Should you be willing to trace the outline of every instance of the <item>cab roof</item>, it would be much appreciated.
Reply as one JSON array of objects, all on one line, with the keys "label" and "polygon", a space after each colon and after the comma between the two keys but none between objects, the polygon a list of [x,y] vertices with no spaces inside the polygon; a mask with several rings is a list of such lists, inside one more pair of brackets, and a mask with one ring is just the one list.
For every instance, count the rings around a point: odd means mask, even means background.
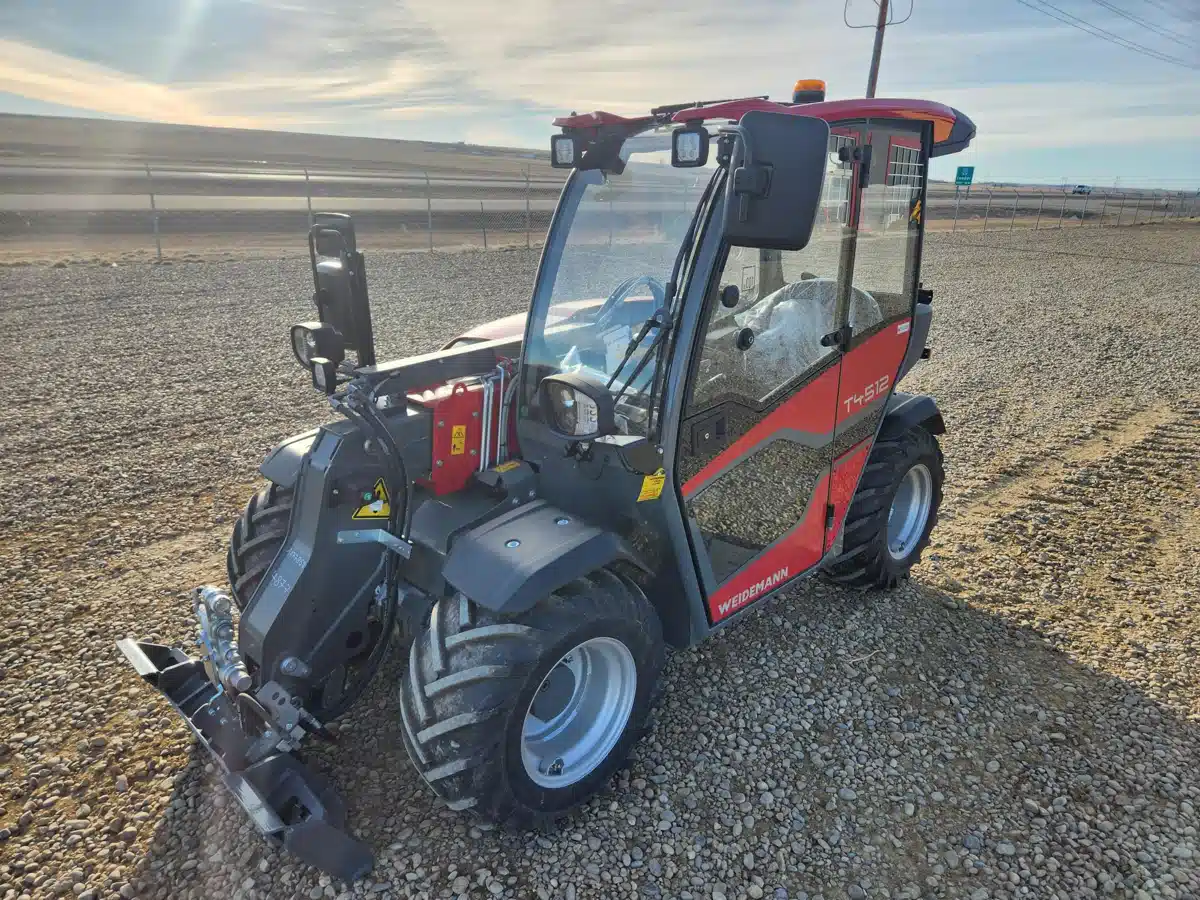
[{"label": "cab roof", "polygon": [[557,118],[553,124],[567,130],[596,128],[605,126],[646,127],[669,122],[684,123],[710,120],[737,121],[748,111],[759,110],[814,117],[833,122],[872,118],[897,118],[931,122],[933,127],[933,143],[930,154],[934,157],[956,153],[966,148],[976,133],[975,125],[966,115],[950,106],[928,100],[879,98],[826,101],[800,104],[780,103],[759,97],[690,105],[685,108],[663,108],[670,113],[665,115],[656,110],[647,116],[629,118],[602,111]]}]

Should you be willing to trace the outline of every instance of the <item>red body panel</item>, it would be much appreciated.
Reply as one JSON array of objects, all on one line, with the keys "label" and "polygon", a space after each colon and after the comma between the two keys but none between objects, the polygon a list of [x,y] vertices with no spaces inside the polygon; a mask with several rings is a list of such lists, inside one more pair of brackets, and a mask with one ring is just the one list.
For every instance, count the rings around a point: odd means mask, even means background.
[{"label": "red body panel", "polygon": [[748,111],[760,110],[821,118],[829,122],[869,118],[897,118],[930,121],[934,128],[934,142],[939,143],[949,138],[958,115],[954,109],[943,104],[927,100],[874,98],[843,100],[794,105],[759,99],[746,99],[686,109],[674,114],[673,121],[683,123],[695,120],[723,119],[737,120]]},{"label": "red body panel", "polygon": [[479,466],[479,454],[482,438],[483,389],[481,384],[458,382],[452,386],[446,385],[422,395],[410,395],[410,401],[429,409],[433,420],[431,447],[431,475],[420,482],[439,496],[462,489]]},{"label": "red body panel", "polygon": [[712,460],[698,473],[680,487],[685,499],[695,493],[705,484],[767,441],[781,437],[781,432],[795,431],[832,438],[834,422],[834,407],[837,395],[838,371],[834,365],[783,403]]},{"label": "red body panel", "polygon": [[871,450],[872,439],[868,438],[834,460],[831,479],[828,504],[834,508],[830,527],[825,535],[824,551],[829,551],[842,527],[845,517]]},{"label": "red body panel", "polygon": [[878,401],[886,399],[894,385],[895,378],[908,347],[912,319],[906,318],[898,322],[891,323],[843,356],[836,420],[839,425],[849,418],[858,414]]},{"label": "red body panel", "polygon": [[614,125],[625,126],[635,126],[648,124],[654,120],[652,116],[626,117],[604,111],[595,111],[590,113],[576,114],[555,118],[552,124],[556,127],[579,129],[584,128]]},{"label": "red body panel", "polygon": [[824,552],[825,497],[829,486],[829,476],[825,475],[819,480],[803,517],[799,524],[737,573],[707,599],[711,621],[715,624],[774,590],[819,562]]},{"label": "red body panel", "polygon": [[[832,444],[838,426],[869,413],[887,400],[908,345],[911,319],[890,323],[844,356],[839,364],[827,370],[778,407],[680,487],[684,498],[692,496],[719,474],[735,465],[772,440],[788,438],[787,431],[823,436],[827,445]],[[714,624],[761,598],[816,565],[830,548],[843,523],[871,449],[873,438],[867,437],[832,461],[832,473],[819,479],[801,522],[718,588],[708,599],[709,614]],[[830,527],[826,528],[827,503],[834,507]]]}]

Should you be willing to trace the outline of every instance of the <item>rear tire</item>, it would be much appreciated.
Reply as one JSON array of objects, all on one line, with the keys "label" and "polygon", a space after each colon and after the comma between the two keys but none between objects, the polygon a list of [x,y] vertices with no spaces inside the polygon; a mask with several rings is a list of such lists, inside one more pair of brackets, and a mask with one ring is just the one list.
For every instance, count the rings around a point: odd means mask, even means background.
[{"label": "rear tire", "polygon": [[936,438],[924,428],[916,427],[895,437],[876,441],[846,516],[843,533],[843,552],[825,567],[825,575],[834,582],[848,586],[892,588],[909,576],[909,571],[919,560],[937,520],[944,480],[943,458]]},{"label": "rear tire", "polygon": [[293,490],[270,483],[252,496],[234,527],[227,556],[227,568],[232,596],[239,610],[244,609],[254,594],[264,574],[273,561],[286,537],[293,505]]},{"label": "rear tire", "polygon": [[486,820],[519,828],[536,827],[559,818],[603,789],[645,730],[664,659],[661,625],[654,609],[634,582],[603,568],[563,586],[523,614],[506,618],[483,609],[461,594],[438,601],[424,630],[414,639],[401,688],[402,735],[411,760],[428,784],[454,810],[469,809]]}]

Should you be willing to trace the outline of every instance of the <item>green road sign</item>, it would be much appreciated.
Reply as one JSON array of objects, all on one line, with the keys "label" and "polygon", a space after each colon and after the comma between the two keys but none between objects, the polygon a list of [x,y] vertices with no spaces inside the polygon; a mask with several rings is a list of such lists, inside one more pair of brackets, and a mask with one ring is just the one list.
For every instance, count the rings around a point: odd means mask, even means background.
[{"label": "green road sign", "polygon": [[958,166],[956,173],[956,185],[961,186],[970,186],[973,181],[974,166]]}]

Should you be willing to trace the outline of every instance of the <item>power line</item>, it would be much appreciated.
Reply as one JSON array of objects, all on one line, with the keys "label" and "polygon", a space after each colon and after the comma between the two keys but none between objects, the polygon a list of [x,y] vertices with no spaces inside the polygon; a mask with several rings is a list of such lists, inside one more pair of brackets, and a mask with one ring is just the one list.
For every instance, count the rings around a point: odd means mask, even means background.
[{"label": "power line", "polygon": [[1171,15],[1176,16],[1185,21],[1189,21],[1195,18],[1194,11],[1190,16],[1186,13],[1181,15],[1180,10],[1169,6],[1159,0],[1145,0],[1143,1]]},{"label": "power line", "polygon": [[1129,13],[1114,5],[1106,0],[1091,0],[1097,4],[1124,18],[1165,38],[1186,47],[1193,48],[1194,44],[1179,37],[1174,33],[1138,16]]},{"label": "power line", "polygon": [[1186,61],[1155,50],[1122,37],[1079,18],[1043,0],[1037,0],[1043,5],[1036,5],[1028,0],[1015,0],[1019,3],[1087,33],[1122,47],[1165,62],[1190,69],[1196,69],[1196,66]]}]

